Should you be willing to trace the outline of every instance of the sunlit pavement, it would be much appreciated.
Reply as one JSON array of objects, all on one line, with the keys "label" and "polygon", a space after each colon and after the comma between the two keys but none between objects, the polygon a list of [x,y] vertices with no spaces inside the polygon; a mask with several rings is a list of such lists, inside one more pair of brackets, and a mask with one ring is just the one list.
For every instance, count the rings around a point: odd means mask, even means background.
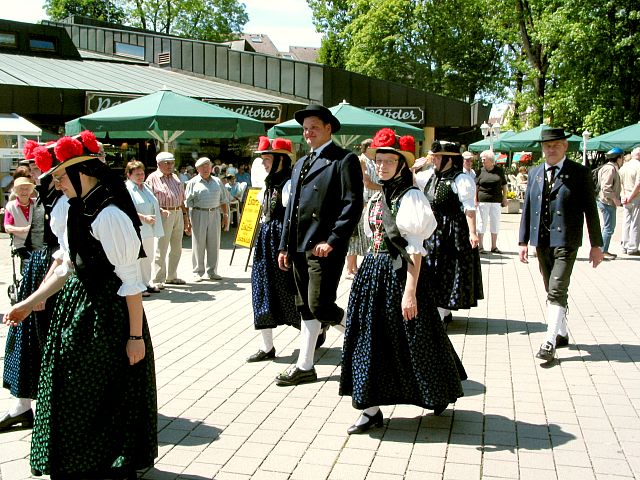
[{"label": "sunlit pavement", "polygon": [[[247,364],[244,359],[259,349],[258,332],[253,329],[250,288],[250,268],[245,272],[248,249],[238,249],[230,267],[232,234],[226,234],[218,273],[225,279],[192,284],[190,249],[184,249],[179,272],[189,285],[172,287],[144,301],[154,343],[158,384],[160,453],[154,469],[140,473],[147,479],[417,479],[459,479],[496,478],[550,480],[627,478],[640,477],[640,374],[636,363],[640,358],[640,258],[621,255],[594,270],[587,261],[588,247],[581,248],[571,281],[569,315],[570,347],[558,350],[556,362],[544,365],[533,357],[544,337],[545,294],[535,258],[527,265],[518,262],[517,229],[520,215],[503,215],[498,244],[503,253],[482,255],[485,298],[476,309],[458,312],[448,331],[470,377],[464,384],[465,396],[438,418],[416,406],[383,406],[384,426],[363,435],[347,436],[346,429],[358,417],[348,398],[338,396],[339,367],[342,339],[335,329],[329,330],[327,342],[316,354],[317,382],[293,387],[276,387],[273,377],[296,361],[298,345],[297,330],[281,327],[275,331],[276,361]],[[30,431],[0,433],[1,480],[29,478]],[[8,240],[5,234],[0,240],[0,312],[9,308],[5,291],[11,277]],[[340,283],[339,304],[346,306],[351,280]],[[0,408],[3,412],[11,401],[7,390],[1,390]],[[621,216],[611,252],[621,254],[618,242]],[[0,330],[0,343],[4,347],[5,327]]]}]

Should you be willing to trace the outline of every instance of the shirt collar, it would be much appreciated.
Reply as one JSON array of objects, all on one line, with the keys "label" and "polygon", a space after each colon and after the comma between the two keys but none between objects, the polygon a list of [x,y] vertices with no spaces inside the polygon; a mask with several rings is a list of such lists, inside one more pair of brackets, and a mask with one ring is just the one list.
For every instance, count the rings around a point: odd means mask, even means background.
[{"label": "shirt collar", "polygon": [[[563,159],[558,162],[555,166],[558,167],[556,173],[562,170],[563,165],[566,159],[566,155]],[[551,167],[552,166],[545,162],[545,173],[551,168]]]},{"label": "shirt collar", "polygon": [[316,155],[316,158],[319,157],[323,149],[332,142],[331,138],[330,140],[313,151]]}]

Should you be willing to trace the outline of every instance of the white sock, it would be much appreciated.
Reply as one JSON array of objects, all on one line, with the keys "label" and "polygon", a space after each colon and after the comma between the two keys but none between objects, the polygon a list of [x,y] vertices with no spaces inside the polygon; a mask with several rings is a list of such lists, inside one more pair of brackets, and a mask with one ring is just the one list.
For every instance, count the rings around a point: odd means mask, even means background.
[{"label": "white sock", "polygon": [[261,329],[262,345],[260,348],[263,352],[267,353],[271,351],[274,346],[273,341],[273,329]]},{"label": "white sock", "polygon": [[370,407],[363,410],[361,414],[357,420],[355,424],[357,426],[363,425],[369,421],[369,418],[364,415],[365,413],[370,416],[370,417],[376,415],[379,410],[379,406],[374,406],[376,407]]},{"label": "white sock", "polygon": [[8,412],[10,416],[15,417],[31,409],[31,399],[25,398],[16,398],[15,401],[11,407]]},{"label": "white sock", "polygon": [[566,310],[564,315],[559,327],[558,334],[564,337],[568,337],[568,325],[567,321]]},{"label": "white sock", "polygon": [[317,320],[314,319],[310,320],[301,320],[300,343],[300,348],[298,360],[296,366],[302,370],[310,370],[314,365],[314,359],[315,347],[318,336],[321,330],[321,323]]},{"label": "white sock", "polygon": [[550,343],[555,347],[556,343],[556,338],[563,322],[566,310],[567,309],[559,305],[549,303],[547,306],[547,330],[546,341]]},{"label": "white sock", "polygon": [[446,309],[439,307],[437,307],[442,321],[445,317],[451,313],[451,310]]}]

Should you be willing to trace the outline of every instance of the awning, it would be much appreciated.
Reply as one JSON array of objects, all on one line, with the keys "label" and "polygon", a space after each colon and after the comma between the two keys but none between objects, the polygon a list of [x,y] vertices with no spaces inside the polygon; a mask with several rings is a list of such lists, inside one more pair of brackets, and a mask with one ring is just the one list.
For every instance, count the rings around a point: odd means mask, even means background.
[{"label": "awning", "polygon": [[0,114],[0,135],[41,135],[42,130],[38,127],[22,117],[14,113],[9,114]]}]

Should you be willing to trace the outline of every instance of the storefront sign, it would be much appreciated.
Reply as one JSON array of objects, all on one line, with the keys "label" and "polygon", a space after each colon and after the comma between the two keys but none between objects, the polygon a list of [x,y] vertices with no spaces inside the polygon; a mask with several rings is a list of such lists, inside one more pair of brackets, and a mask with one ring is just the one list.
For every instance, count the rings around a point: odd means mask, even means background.
[{"label": "storefront sign", "polygon": [[424,110],[420,107],[364,107],[365,110],[399,121],[411,124],[418,124],[422,125],[424,122]]},{"label": "storefront sign", "polygon": [[106,94],[98,92],[86,92],[86,114],[94,113],[103,110],[139,97],[142,95],[126,94]]},{"label": "storefront sign", "polygon": [[280,120],[282,106],[278,104],[251,103],[245,102],[241,103],[237,102],[230,102],[208,99],[202,99],[204,101],[249,117],[264,123],[278,123]]}]

